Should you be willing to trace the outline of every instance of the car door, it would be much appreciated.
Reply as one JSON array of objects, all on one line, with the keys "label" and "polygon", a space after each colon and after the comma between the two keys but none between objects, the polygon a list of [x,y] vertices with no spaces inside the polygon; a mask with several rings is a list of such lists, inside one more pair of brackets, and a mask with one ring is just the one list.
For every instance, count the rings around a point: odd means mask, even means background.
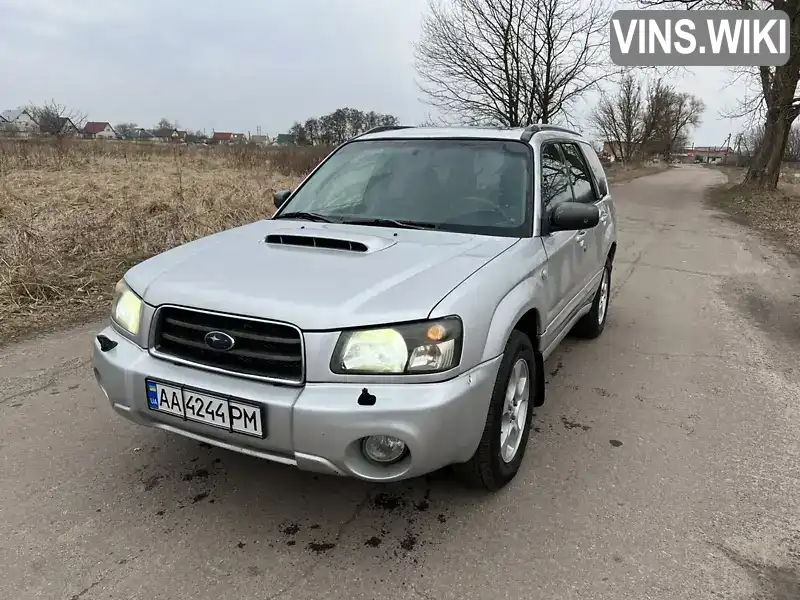
[{"label": "car door", "polygon": [[[583,283],[581,287],[582,297],[582,303],[591,299],[595,293],[605,261],[603,215],[603,207],[598,206],[601,212],[601,223],[589,229],[578,231],[576,235],[581,252],[581,259],[580,270]],[[570,182],[572,186],[574,201],[589,204],[595,204],[602,203],[589,165],[578,143],[572,142],[563,142],[561,146],[569,174]]]},{"label": "car door", "polygon": [[593,180],[596,196],[595,205],[599,207],[600,219],[596,234],[599,244],[599,258],[604,266],[609,251],[613,242],[616,238],[615,217],[613,210],[613,202],[609,190],[608,182],[601,162],[593,148],[586,142],[581,142],[579,146],[593,175]]},{"label": "car door", "polygon": [[[581,273],[584,249],[579,245],[577,231],[557,231],[544,234],[542,240],[548,259],[544,289],[546,297],[546,332],[543,344],[546,348],[559,334],[576,309],[576,296],[580,291],[584,282]],[[566,166],[558,142],[544,142],[541,147],[539,184],[542,214],[546,215],[562,202],[573,200],[573,194]]]}]

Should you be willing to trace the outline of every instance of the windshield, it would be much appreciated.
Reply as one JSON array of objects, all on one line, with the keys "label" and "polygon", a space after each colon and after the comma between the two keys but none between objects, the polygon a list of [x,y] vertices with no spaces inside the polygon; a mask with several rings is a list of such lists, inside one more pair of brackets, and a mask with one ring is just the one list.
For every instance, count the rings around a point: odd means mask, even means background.
[{"label": "windshield", "polygon": [[308,213],[334,221],[391,225],[390,221],[450,231],[503,236],[523,237],[530,234],[532,163],[529,147],[522,142],[493,140],[421,139],[417,140],[381,140],[352,142],[339,149],[309,178],[277,216],[292,213]]}]

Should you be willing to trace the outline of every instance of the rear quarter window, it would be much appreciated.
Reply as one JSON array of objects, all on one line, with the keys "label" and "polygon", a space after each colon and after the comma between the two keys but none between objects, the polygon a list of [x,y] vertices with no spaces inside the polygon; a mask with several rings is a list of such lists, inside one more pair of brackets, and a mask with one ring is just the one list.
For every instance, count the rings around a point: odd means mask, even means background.
[{"label": "rear quarter window", "polygon": [[580,147],[584,154],[597,182],[599,192],[602,199],[608,192],[608,185],[607,178],[599,158],[591,145],[585,142],[580,142]]}]

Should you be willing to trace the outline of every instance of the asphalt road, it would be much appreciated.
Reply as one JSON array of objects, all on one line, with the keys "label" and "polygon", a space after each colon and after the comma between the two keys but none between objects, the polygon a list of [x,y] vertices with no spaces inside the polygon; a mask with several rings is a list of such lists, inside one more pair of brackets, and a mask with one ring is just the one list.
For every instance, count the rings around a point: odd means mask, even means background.
[{"label": "asphalt road", "polygon": [[95,325],[0,350],[0,598],[103,599],[472,599],[800,599],[800,279],[797,267],[740,227],[703,208],[703,189],[725,176],[691,165],[614,187],[621,230],[611,311],[605,334],[594,342],[567,341],[548,363],[548,403],[537,411],[531,443],[519,476],[508,488],[493,497],[465,491],[445,474],[388,487],[304,473],[132,425],[115,416],[96,387],[87,358]]}]

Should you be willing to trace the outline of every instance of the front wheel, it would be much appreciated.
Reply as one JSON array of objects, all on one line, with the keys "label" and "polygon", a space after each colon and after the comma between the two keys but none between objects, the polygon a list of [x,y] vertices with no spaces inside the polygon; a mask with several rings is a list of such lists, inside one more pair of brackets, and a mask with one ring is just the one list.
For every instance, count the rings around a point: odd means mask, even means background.
[{"label": "front wheel", "polygon": [[496,492],[513,479],[520,467],[526,448],[530,431],[536,386],[536,363],[530,339],[523,332],[513,331],[507,343],[494,387],[482,437],[475,453],[469,461],[454,465],[454,470],[467,485]]},{"label": "front wheel", "polygon": [[603,332],[606,322],[610,300],[611,284],[611,262],[607,261],[604,267],[600,284],[593,301],[591,309],[575,326],[573,331],[577,336],[587,339],[593,339],[599,337]]}]

